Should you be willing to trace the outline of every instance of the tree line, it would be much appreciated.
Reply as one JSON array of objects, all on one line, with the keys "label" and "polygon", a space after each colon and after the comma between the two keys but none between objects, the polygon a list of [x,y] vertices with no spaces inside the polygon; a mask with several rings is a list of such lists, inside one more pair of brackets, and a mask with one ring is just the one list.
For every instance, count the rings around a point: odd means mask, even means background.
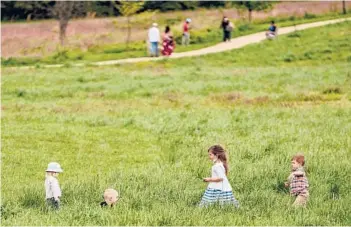
[{"label": "tree line", "polygon": [[[65,45],[64,44],[68,23],[72,18],[87,17],[125,16],[127,17],[127,40],[126,38],[127,47],[130,39],[131,29],[130,18],[135,14],[147,11],[160,11],[162,12],[176,10],[190,10],[198,8],[215,8],[213,7],[239,8],[246,9],[248,12],[249,23],[252,19],[252,12],[257,11],[271,9],[276,2],[269,1],[236,1],[234,2],[226,1],[149,1],[133,1],[131,0],[127,1],[44,1],[1,1],[1,21],[28,20],[48,19],[53,18],[58,20],[59,24],[59,36],[61,45]],[[343,0],[343,13],[346,14],[346,9],[345,0]]]},{"label": "tree line", "polygon": [[128,29],[126,42],[128,46],[131,30],[130,19],[132,15],[146,11],[156,11],[187,10],[195,9],[200,7],[204,8],[219,7],[237,7],[246,8],[249,13],[249,19],[251,22],[251,13],[255,10],[262,10],[270,8],[274,2],[240,1],[235,2],[217,1],[186,1],[182,2],[170,1],[97,1],[95,2],[83,1],[3,1],[1,3],[1,21],[12,20],[10,21],[18,20],[47,19],[52,18],[57,19],[59,23],[59,36],[61,45],[64,45],[68,23],[72,18],[86,17],[113,16],[126,16]]},{"label": "tree line", "polygon": [[[52,12],[52,8],[54,7],[56,1],[1,1],[1,20],[4,21],[33,20],[50,19],[55,17]],[[237,2],[219,1],[145,1],[142,7],[135,13],[138,13],[150,10],[157,10],[161,12],[180,10],[194,10],[198,8],[208,8],[231,7],[248,7],[248,9],[253,10],[262,6],[266,7],[272,5],[272,2],[259,2],[241,1]],[[81,7],[74,17],[84,17],[88,16],[97,17],[106,17],[119,16],[123,14],[116,5],[120,4],[121,1],[81,1]]]}]

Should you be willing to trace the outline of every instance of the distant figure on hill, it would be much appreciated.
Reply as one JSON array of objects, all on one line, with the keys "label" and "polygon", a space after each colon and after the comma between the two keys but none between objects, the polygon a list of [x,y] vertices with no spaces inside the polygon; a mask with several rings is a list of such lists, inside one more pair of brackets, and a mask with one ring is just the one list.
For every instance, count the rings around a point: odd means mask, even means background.
[{"label": "distant figure on hill", "polygon": [[182,41],[182,45],[189,45],[190,43],[190,27],[191,19],[189,18],[188,17],[183,25],[183,32]]},{"label": "distant figure on hill", "polygon": [[224,16],[220,27],[223,29],[223,40],[224,42],[232,40],[231,39],[231,32],[233,31],[234,27],[233,23],[229,21],[229,19],[225,16]]},{"label": "distant figure on hill", "polygon": [[270,26],[267,32],[266,33],[266,37],[269,39],[275,38],[277,35],[277,28],[274,21],[272,21]]},{"label": "distant figure on hill", "polygon": [[157,23],[153,23],[151,28],[149,29],[148,36],[150,45],[151,55],[151,56],[155,56],[158,57],[158,44],[160,40],[160,33],[158,28],[156,27],[158,26]]},{"label": "distant figure on hill", "polygon": [[165,56],[169,56],[173,53],[175,46],[175,41],[173,40],[173,36],[172,34],[169,26],[166,26],[165,31],[163,35],[163,47],[162,54]]}]

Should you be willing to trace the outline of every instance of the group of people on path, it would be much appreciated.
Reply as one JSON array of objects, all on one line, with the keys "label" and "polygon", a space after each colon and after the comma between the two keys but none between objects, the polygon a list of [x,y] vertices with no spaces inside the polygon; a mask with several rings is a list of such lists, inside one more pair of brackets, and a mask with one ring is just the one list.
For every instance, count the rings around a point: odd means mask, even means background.
[{"label": "group of people on path", "polygon": [[[169,26],[166,26],[163,34],[160,40],[160,32],[158,28],[158,24],[154,22],[148,32],[148,39],[150,54],[153,57],[159,57],[159,43],[162,42],[161,52],[163,56],[170,56],[174,52],[175,48],[175,41],[173,35]],[[234,24],[227,18],[229,17],[224,16],[221,23],[220,27],[223,31],[223,42],[231,42],[231,34],[235,28]],[[190,27],[191,19],[187,18],[184,23],[182,29],[182,45],[190,45]],[[266,34],[267,39],[274,39],[277,35],[277,28],[274,21],[272,21],[270,26]]]},{"label": "group of people on path", "polygon": [[[198,205],[201,207],[207,207],[211,205],[217,204],[221,206],[226,205],[233,206],[239,209],[239,202],[235,197],[227,176],[229,171],[227,152],[221,145],[212,145],[207,151],[209,158],[213,164],[211,171],[211,177],[203,178],[203,181],[208,183],[207,189],[203,195],[201,200]],[[305,207],[309,197],[309,184],[304,170],[305,160],[304,156],[301,154],[297,154],[292,157],[291,162],[291,172],[285,183],[285,187],[290,187],[290,193],[295,199],[293,206],[298,207]],[[46,203],[49,209],[58,210],[60,207],[61,191],[57,177],[63,171],[59,163],[55,162],[50,162],[46,171],[45,187],[46,195]],[[116,190],[110,188],[105,190],[103,197],[104,201],[100,203],[101,207],[107,206],[111,207],[115,205],[120,197]]]},{"label": "group of people on path", "polygon": [[[150,44],[150,53],[152,57],[158,57],[159,55],[159,49],[158,44],[159,46],[160,41],[162,41],[162,48],[161,52],[163,56],[170,56],[173,52],[175,48],[175,41],[173,35],[169,26],[166,26],[165,29],[164,34],[163,32],[161,40],[160,38],[160,32],[158,28],[158,24],[157,23],[153,23],[151,28],[149,29],[148,34],[148,40]],[[190,41],[190,27],[191,19],[187,18],[183,26],[182,46],[183,45],[189,45]]]}]

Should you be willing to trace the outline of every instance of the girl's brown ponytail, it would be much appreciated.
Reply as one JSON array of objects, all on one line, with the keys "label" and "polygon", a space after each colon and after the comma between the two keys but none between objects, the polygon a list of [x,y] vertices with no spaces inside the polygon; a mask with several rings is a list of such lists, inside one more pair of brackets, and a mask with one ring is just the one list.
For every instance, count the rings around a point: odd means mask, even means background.
[{"label": "girl's brown ponytail", "polygon": [[224,166],[226,175],[228,174],[228,168],[227,157],[226,152],[222,146],[218,145],[215,145],[211,146],[208,150],[208,152],[212,152],[221,162],[222,160],[223,166]]}]

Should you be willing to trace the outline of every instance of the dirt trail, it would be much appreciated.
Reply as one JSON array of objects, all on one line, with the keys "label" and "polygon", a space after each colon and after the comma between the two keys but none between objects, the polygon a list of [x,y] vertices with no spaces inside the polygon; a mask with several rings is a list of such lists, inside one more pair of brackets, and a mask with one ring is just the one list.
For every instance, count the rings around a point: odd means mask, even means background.
[{"label": "dirt trail", "polygon": [[[231,40],[231,42],[222,43],[209,47],[197,50],[186,52],[178,53],[174,53],[172,56],[168,57],[172,59],[175,58],[188,57],[204,55],[208,54],[221,52],[230,50],[240,48],[248,44],[257,43],[266,39],[265,32],[261,32],[253,34],[239,37],[238,37]],[[346,21],[351,21],[351,18],[344,19],[338,19],[312,23],[296,25],[296,27],[292,26],[288,27],[283,27],[278,30],[279,35],[290,33],[296,30],[301,30],[332,24],[338,23]],[[154,61],[164,59],[164,57],[155,58],[147,57],[141,58],[135,58],[116,60],[107,61],[91,63],[94,65],[109,65],[118,64],[139,62],[148,61]]]}]

